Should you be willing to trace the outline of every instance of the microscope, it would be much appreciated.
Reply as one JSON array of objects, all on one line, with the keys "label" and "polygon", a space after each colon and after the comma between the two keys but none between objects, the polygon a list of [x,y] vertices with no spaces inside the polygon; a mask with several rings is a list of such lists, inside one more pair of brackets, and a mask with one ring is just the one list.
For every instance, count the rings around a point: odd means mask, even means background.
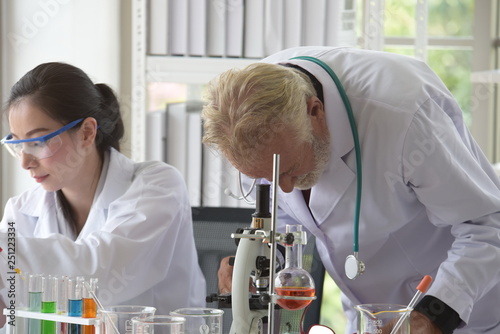
[{"label": "microscope", "polygon": [[[219,306],[232,308],[233,320],[229,334],[262,334],[266,332],[270,334],[275,332],[275,310],[282,308],[293,310],[298,310],[304,308],[316,298],[314,294],[315,290],[314,282],[310,274],[302,268],[302,246],[307,243],[306,233],[302,230],[300,225],[287,225],[286,233],[279,234],[275,232],[276,228],[276,198],[279,173],[279,155],[274,155],[274,176],[272,209],[273,213],[270,212],[270,185],[260,184],[256,186],[256,210],[252,217],[252,223],[250,227],[240,229],[230,236],[239,240],[236,254],[234,258],[231,296],[218,296]],[[277,244],[283,245],[285,249],[285,261],[283,270],[283,261],[278,261]],[[267,315],[267,323],[264,321]]]}]

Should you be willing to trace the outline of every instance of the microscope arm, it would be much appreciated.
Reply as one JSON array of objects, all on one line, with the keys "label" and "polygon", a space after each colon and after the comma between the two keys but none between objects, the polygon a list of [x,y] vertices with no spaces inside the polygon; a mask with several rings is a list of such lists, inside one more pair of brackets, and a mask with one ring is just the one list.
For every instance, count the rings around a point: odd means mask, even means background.
[{"label": "microscope arm", "polygon": [[[259,319],[266,315],[266,310],[250,311],[249,300],[249,280],[251,272],[256,270],[256,260],[259,255],[262,255],[262,249],[269,248],[263,244],[260,239],[241,238],[237,249],[234,263],[232,283],[232,309],[233,319],[230,334],[242,334],[259,333],[258,329]],[[248,229],[243,234],[249,234]]]}]

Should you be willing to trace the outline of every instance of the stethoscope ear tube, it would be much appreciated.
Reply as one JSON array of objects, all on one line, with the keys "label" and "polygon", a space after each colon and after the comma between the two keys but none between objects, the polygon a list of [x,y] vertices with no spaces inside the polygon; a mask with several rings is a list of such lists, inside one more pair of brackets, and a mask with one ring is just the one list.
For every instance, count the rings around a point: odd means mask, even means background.
[{"label": "stethoscope ear tube", "polygon": [[351,105],[344,89],[339,79],[331,68],[324,62],[316,58],[308,56],[299,56],[290,59],[298,59],[307,60],[315,63],[322,67],[330,76],[334,82],[338,90],[346,109],[352,133],[355,148],[357,184],[356,201],[354,216],[353,252],[352,255],[347,256],[345,263],[345,268],[346,276],[350,279],[354,279],[360,276],[365,270],[365,266],[363,262],[359,260],[358,256],[359,250],[359,219],[361,199],[362,179],[361,156],[360,147],[357,129]]}]

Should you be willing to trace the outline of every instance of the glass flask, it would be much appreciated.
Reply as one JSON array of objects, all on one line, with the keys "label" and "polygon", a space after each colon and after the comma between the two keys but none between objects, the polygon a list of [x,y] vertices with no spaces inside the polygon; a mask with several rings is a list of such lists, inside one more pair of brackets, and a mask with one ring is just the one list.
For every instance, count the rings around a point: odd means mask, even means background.
[{"label": "glass flask", "polygon": [[304,308],[310,304],[314,298],[315,294],[315,285],[312,277],[307,271],[302,268],[302,239],[305,239],[305,234],[302,230],[302,225],[286,225],[286,235],[293,235],[293,241],[285,244],[285,268],[277,273],[275,280],[275,290],[278,298],[276,303],[285,309],[290,310],[299,310]]}]

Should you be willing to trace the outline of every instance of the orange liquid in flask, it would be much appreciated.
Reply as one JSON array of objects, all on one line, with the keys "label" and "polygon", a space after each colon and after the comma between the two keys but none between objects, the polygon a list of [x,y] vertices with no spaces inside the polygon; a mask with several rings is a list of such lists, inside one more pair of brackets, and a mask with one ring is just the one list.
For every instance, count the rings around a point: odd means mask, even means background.
[{"label": "orange liquid in flask", "polygon": [[[287,288],[275,288],[276,292],[278,296],[283,296],[304,297],[313,297],[315,294],[315,288],[285,287]],[[276,303],[285,309],[290,310],[298,310],[304,308],[312,302],[312,299],[308,300],[304,300],[284,299],[278,298]]]}]

